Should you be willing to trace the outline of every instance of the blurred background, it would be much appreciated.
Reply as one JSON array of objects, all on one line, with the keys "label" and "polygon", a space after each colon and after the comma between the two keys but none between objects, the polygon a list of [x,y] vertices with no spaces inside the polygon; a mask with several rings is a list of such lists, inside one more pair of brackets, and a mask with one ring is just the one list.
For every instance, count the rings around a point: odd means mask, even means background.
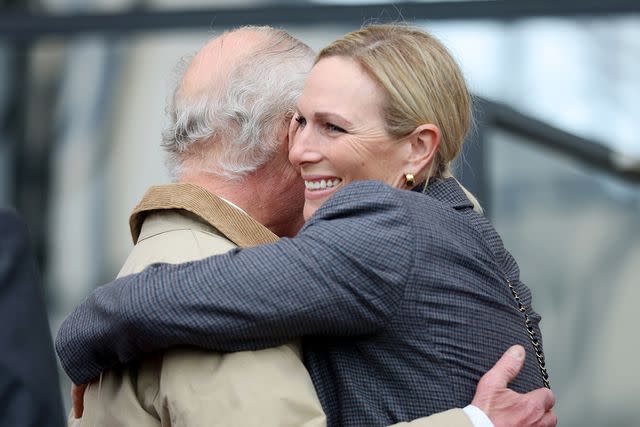
[{"label": "blurred background", "polygon": [[[522,280],[533,290],[535,308],[542,316],[544,344],[561,426],[640,426],[640,413],[637,408],[640,385],[637,303],[640,295],[640,1],[447,1],[410,3],[377,1],[155,0],[0,0],[0,206],[14,206],[27,221],[40,267],[53,336],[65,315],[94,288],[114,278],[131,247],[127,215],[150,185],[169,181],[159,143],[161,131],[166,124],[165,104],[178,78],[175,66],[181,58],[198,50],[209,38],[242,24],[281,26],[316,49],[367,22],[403,20],[422,27],[439,37],[456,56],[476,97],[476,123],[457,171],[462,181],[476,194],[521,267]],[[68,409],[68,379],[60,372],[62,391]]]}]

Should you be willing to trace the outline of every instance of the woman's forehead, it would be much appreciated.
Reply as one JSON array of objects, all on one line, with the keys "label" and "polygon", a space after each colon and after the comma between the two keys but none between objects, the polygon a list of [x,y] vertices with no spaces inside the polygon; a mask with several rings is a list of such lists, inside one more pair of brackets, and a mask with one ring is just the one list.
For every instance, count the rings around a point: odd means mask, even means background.
[{"label": "woman's forehead", "polygon": [[379,86],[362,68],[357,62],[349,58],[341,57],[329,57],[321,60],[313,67],[305,83],[304,89],[298,103],[300,111],[306,114],[320,112],[327,113],[332,112],[343,113],[366,110],[380,111],[384,97],[382,90]]}]

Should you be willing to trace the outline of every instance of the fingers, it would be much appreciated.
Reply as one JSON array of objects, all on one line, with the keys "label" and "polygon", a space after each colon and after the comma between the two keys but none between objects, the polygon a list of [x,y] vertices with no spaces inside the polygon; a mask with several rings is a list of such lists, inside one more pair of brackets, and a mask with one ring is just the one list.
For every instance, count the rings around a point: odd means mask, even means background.
[{"label": "fingers", "polygon": [[529,400],[531,405],[537,409],[541,413],[546,413],[552,410],[555,403],[555,397],[552,391],[548,389],[544,388],[540,388],[530,392],[525,395]]},{"label": "fingers", "polygon": [[540,426],[543,427],[556,427],[557,425],[557,417],[553,411],[548,411],[543,417],[540,422]]},{"label": "fingers", "polygon": [[516,345],[509,348],[490,370],[483,376],[483,381],[490,383],[497,388],[506,388],[509,383],[517,376],[524,364],[525,356],[525,351],[523,347],[519,345]]},{"label": "fingers", "polygon": [[85,390],[87,386],[86,384],[81,385],[77,385],[73,384],[71,390],[71,396],[74,415],[75,418],[81,418],[83,413],[83,399]]}]

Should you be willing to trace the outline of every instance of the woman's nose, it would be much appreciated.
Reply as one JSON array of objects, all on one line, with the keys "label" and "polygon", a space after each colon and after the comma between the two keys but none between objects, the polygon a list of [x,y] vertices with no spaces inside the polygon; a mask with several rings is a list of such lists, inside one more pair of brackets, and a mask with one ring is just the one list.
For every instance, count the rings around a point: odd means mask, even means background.
[{"label": "woman's nose", "polygon": [[295,166],[300,166],[306,163],[313,163],[320,160],[321,156],[317,149],[310,127],[308,126],[300,127],[290,133],[289,138],[290,147],[289,148],[289,161]]}]

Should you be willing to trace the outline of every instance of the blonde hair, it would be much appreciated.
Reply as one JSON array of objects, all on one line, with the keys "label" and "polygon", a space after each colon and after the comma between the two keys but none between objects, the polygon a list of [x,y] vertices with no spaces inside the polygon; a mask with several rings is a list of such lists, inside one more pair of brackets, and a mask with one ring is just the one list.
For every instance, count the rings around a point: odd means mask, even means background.
[{"label": "blonde hair", "polygon": [[[316,58],[316,63],[324,58],[338,56],[354,59],[381,87],[387,96],[384,110],[387,132],[394,137],[401,138],[413,132],[420,124],[433,123],[440,129],[441,140],[436,153],[425,175],[417,178],[418,183],[427,183],[431,177],[442,178],[452,177],[451,164],[461,151],[464,139],[472,124],[471,98],[460,68],[444,45],[431,35],[419,29],[397,24],[370,25],[342,37],[320,51]],[[479,203],[470,192],[460,185],[477,210],[481,210]]]}]

